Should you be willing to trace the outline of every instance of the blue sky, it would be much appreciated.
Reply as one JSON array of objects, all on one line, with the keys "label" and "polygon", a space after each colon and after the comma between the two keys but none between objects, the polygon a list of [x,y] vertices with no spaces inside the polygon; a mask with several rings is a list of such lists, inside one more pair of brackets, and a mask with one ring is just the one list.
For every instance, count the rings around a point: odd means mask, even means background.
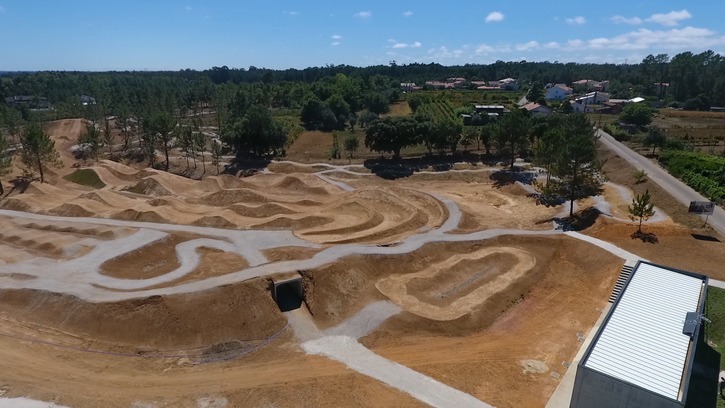
[{"label": "blue sky", "polygon": [[436,62],[446,65],[508,61],[638,62],[648,54],[712,50],[725,56],[725,30],[720,22],[725,14],[725,0],[674,1],[666,0],[631,1],[611,0],[606,2],[557,0],[552,1],[490,0],[449,2],[376,0],[356,1],[318,1],[144,0],[105,1],[99,0],[0,0],[0,70],[153,70],[204,69],[214,66],[288,68],[342,64],[361,66],[389,63]]}]

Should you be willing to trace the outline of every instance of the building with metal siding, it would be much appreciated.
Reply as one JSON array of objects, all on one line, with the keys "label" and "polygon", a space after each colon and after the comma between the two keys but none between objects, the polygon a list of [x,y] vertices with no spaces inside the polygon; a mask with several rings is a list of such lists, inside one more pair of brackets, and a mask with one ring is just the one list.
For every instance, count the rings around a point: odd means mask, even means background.
[{"label": "building with metal siding", "polygon": [[571,408],[680,407],[685,406],[695,351],[701,332],[700,317],[703,313],[708,277],[640,261],[635,268],[621,294],[613,305],[578,366],[571,403]]}]

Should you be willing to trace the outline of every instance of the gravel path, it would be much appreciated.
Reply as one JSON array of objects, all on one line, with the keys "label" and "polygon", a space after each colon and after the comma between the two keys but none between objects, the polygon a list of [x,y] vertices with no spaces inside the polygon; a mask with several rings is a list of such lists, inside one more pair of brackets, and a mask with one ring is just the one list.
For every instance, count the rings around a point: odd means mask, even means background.
[{"label": "gravel path", "polygon": [[[600,129],[596,131],[600,137],[600,141],[609,149],[616,153],[625,160],[637,168],[645,170],[647,172],[650,179],[659,185],[685,206],[689,206],[690,201],[710,201],[670,174],[665,170],[651,161],[618,142],[610,135]],[[715,213],[708,218],[709,224],[721,234],[725,235],[725,210],[721,207],[715,206]]]},{"label": "gravel path", "polygon": [[462,408],[471,407],[493,407],[469,395],[404,366],[379,356],[363,346],[353,338],[348,336],[327,336],[314,340],[305,342],[301,345],[308,354],[318,354],[343,363],[351,369],[380,381],[406,393],[421,401],[434,407],[458,407]]},{"label": "gravel path", "polygon": [[308,354],[321,355],[344,364],[351,369],[382,382],[434,407],[491,407],[470,395],[442,383],[432,378],[376,354],[359,343],[357,339],[366,336],[390,317],[400,312],[400,308],[388,301],[379,301],[370,304],[338,326],[322,331],[318,330],[305,307],[285,313],[296,336],[301,342],[302,349]]}]

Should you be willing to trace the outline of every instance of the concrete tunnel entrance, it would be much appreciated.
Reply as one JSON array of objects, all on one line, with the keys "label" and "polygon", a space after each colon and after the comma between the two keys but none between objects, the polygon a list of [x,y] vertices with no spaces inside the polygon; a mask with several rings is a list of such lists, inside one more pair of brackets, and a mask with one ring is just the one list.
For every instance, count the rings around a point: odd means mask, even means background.
[{"label": "concrete tunnel entrance", "polygon": [[282,312],[293,310],[300,308],[304,299],[304,295],[302,283],[302,276],[296,273],[292,276],[288,275],[278,279],[273,279],[272,284],[272,295],[275,301]]}]

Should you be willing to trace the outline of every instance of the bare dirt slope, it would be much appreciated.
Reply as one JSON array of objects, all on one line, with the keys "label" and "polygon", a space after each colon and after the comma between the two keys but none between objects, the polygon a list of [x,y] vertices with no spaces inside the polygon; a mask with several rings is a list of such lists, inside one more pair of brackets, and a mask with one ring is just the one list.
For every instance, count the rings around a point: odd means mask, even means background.
[{"label": "bare dirt slope", "polygon": [[[579,335],[589,331],[607,300],[623,260],[590,243],[553,231],[550,220],[563,210],[536,205],[522,185],[494,186],[490,169],[469,169],[459,172],[420,172],[406,179],[384,181],[360,166],[279,163],[252,177],[213,176],[197,181],[150,169],[139,170],[106,160],[90,167],[108,185],[99,191],[58,182],[31,185],[26,191],[1,200],[1,208],[37,213],[100,218],[104,222],[0,216],[0,387],[9,397],[26,396],[75,407],[198,406],[200,399],[225,401],[226,406],[422,406],[415,398],[324,357],[306,354],[271,296],[269,276],[276,271],[300,273],[313,323],[321,330],[341,326],[374,301],[390,302],[398,313],[358,341],[376,354],[497,407],[543,407],[580,345]],[[723,243],[694,238],[690,230],[667,219],[644,226],[660,240],[656,245],[630,239],[634,224],[602,215],[584,232],[657,262],[722,277]],[[59,147],[67,149],[83,125],[79,120],[53,123],[50,130]],[[123,299],[113,301],[68,295],[80,279]],[[606,203],[615,217],[622,218],[626,201],[612,188],[602,198],[583,204]],[[97,261],[96,280],[85,280],[83,267],[68,263],[80,259]],[[41,290],[26,288],[43,278],[54,284]],[[170,289],[157,297],[136,295],[148,289]],[[168,229],[169,225],[204,227],[196,230]],[[196,282],[213,282],[212,289],[196,289]],[[109,226],[109,219],[134,221]],[[34,274],[37,265],[53,265]],[[12,266],[28,266],[24,274]],[[242,276],[228,281],[219,278]]]}]

